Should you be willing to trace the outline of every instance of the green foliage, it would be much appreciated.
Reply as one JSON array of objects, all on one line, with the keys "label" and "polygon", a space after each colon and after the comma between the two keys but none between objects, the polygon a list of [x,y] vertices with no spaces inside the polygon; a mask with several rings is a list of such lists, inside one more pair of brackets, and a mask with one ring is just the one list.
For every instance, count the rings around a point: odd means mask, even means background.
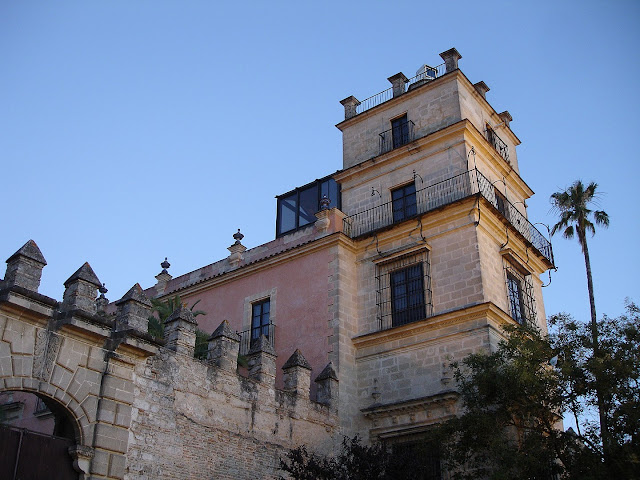
[{"label": "green foliage", "polygon": [[[175,295],[173,298],[169,298],[165,300],[151,299],[152,306],[154,315],[149,316],[148,332],[155,338],[160,339],[164,338],[164,326],[167,319],[174,311],[180,307],[183,303],[179,295]],[[197,328],[196,331],[196,339],[194,355],[195,358],[206,359],[207,354],[209,334]],[[201,315],[206,315],[206,312],[199,310],[194,310],[195,306],[201,301],[197,300],[190,308],[194,317]]]},{"label": "green foliage", "polygon": [[211,335],[197,328],[196,331],[196,340],[195,344],[194,357],[200,359],[207,359],[208,344],[208,340]]},{"label": "green foliage", "polygon": [[423,478],[419,458],[415,450],[392,454],[383,444],[377,443],[370,446],[363,445],[358,436],[351,439],[344,436],[340,453],[335,457],[330,457],[309,453],[304,445],[289,451],[285,459],[280,460],[281,469],[293,480],[414,480]]},{"label": "green foliage", "polygon": [[608,227],[609,223],[609,218],[607,213],[600,210],[592,211],[589,207],[591,203],[597,201],[598,196],[597,189],[598,185],[592,182],[585,186],[579,179],[564,191],[558,192],[551,195],[551,202],[560,217],[559,221],[552,227],[551,234],[561,231],[565,238],[570,239],[577,233],[579,243],[584,248],[586,244],[586,233],[595,234],[595,227],[593,221],[597,225]]},{"label": "green foliage", "polygon": [[[577,322],[565,314],[553,316],[550,322],[558,332],[548,337],[528,327],[512,326],[505,328],[506,339],[500,343],[495,352],[478,353],[470,355],[454,366],[463,414],[434,429],[432,433],[433,439],[441,443],[443,457],[451,472],[451,479],[548,479],[552,473],[568,479],[639,478],[640,389],[640,354],[637,349],[640,338],[640,316],[636,305],[628,304],[627,314],[615,319],[604,318],[599,324],[601,357],[594,357],[590,325]],[[605,414],[609,420],[611,439],[611,461],[605,463],[599,426],[584,410],[597,405],[597,389],[607,392]],[[560,430],[557,423],[562,412],[572,412],[578,425],[578,432]]]},{"label": "green foliage", "polygon": [[[550,323],[558,331],[553,337],[554,347],[559,356],[558,368],[568,399],[567,408],[576,418],[579,436],[598,461],[590,463],[584,454],[580,461],[591,469],[606,470],[610,478],[640,478],[640,407],[640,310],[634,303],[627,303],[626,313],[617,318],[610,318],[605,315],[597,324],[599,349],[599,355],[594,354],[591,325],[578,322],[565,313],[551,316]],[[607,465],[599,461],[602,456],[602,434],[599,423],[593,421],[588,413],[598,407],[597,391],[604,392],[602,400],[610,440]]]}]

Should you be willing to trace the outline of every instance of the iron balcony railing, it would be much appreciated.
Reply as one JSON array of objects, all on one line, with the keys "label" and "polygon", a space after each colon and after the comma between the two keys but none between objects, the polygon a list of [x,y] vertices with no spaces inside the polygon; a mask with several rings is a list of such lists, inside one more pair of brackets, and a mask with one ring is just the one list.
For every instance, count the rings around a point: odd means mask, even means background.
[{"label": "iron balcony railing", "polygon": [[414,139],[414,123],[410,120],[379,134],[380,140],[380,155],[406,144],[411,143]]},{"label": "iron balcony railing", "polygon": [[[554,265],[553,253],[551,243],[527,219],[514,205],[496,191],[494,185],[477,170],[470,170],[431,185],[416,191],[416,214],[411,217],[405,217],[401,220],[415,217],[465,198],[478,194],[485,198],[509,223],[518,233],[542,255]],[[343,218],[343,232],[351,238],[357,238],[394,225],[393,202],[388,202],[383,204]]]},{"label": "iron balcony railing", "polygon": [[[447,72],[444,63],[435,67],[432,67],[410,79],[406,83],[404,87],[410,90],[441,76]],[[393,98],[393,87],[391,87],[360,102],[360,103],[356,108],[356,115],[360,114]]]},{"label": "iron balcony railing", "polygon": [[239,353],[242,355],[246,355],[249,351],[254,341],[258,339],[260,335],[265,335],[268,339],[270,344],[274,347],[275,333],[275,325],[270,323],[267,325],[256,328],[254,328],[240,332],[236,332],[240,337]]},{"label": "iron balcony railing", "polygon": [[508,147],[504,141],[497,135],[493,129],[487,127],[486,133],[487,139],[497,152],[502,156],[505,161],[509,162],[509,156]]}]

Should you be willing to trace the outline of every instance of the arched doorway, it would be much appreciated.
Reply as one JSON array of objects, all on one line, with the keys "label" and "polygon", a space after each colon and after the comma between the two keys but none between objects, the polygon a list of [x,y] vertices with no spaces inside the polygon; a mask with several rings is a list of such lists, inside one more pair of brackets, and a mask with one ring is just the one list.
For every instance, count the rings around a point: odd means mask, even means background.
[{"label": "arched doorway", "polygon": [[54,478],[62,480],[76,480],[80,477],[74,467],[74,459],[71,453],[76,445],[80,434],[74,419],[64,406],[52,398],[39,394],[17,390],[0,391],[0,466],[0,478],[11,480],[33,480],[45,478]]}]

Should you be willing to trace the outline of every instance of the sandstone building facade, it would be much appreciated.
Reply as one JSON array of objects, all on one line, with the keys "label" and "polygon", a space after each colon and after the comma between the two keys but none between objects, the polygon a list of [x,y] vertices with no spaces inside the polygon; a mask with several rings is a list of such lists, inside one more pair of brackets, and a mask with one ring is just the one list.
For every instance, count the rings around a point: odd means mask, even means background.
[{"label": "sandstone building facade", "polygon": [[[113,305],[97,294],[100,282],[87,263],[68,279],[62,303],[36,293],[45,258],[31,241],[10,258],[0,292],[0,391],[30,391],[43,398],[70,426],[75,471],[92,478],[272,478],[277,476],[278,459],[286,449],[303,443],[322,452],[335,451],[344,435],[384,441],[392,448],[412,445],[429,426],[455,414],[457,401],[449,363],[479,349],[490,349],[500,340],[502,324],[530,322],[546,330],[540,275],[554,266],[551,244],[527,218],[526,200],[534,193],[520,176],[516,148],[520,142],[510,127],[509,112],[496,113],[487,100],[485,82],[472,83],[458,67],[459,53],[454,49],[441,53],[444,63],[436,67],[423,66],[411,80],[400,72],[388,79],[392,87],[361,102],[352,96],[342,100],[346,117],[337,126],[343,133],[343,169],[277,197],[276,240],[247,250],[238,231],[225,259],[183,275],[172,278],[165,263],[155,285],[144,291],[137,285]],[[164,342],[156,342],[146,332],[151,297],[165,299],[177,296],[207,313],[194,319],[187,308],[178,309],[166,322]],[[200,329],[211,332],[206,360],[193,359],[196,321]],[[445,477],[434,457],[430,478]],[[247,371],[237,366],[238,352],[248,358]]]}]

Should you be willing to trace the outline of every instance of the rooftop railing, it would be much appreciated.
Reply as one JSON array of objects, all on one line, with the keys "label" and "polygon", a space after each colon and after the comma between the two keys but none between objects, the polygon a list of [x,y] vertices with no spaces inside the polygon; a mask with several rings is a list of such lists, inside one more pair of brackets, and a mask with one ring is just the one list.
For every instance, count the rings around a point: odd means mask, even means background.
[{"label": "rooftop railing", "polygon": [[[551,243],[528,220],[512,203],[498,193],[493,184],[477,170],[470,170],[439,182],[435,183],[416,191],[416,214],[413,218],[471,196],[478,194],[485,198],[524,239],[552,264],[554,264],[553,253]],[[387,228],[395,223],[393,213],[393,202],[388,202],[381,205],[374,207],[344,218],[343,223],[343,232],[352,238],[357,238]]]},{"label": "rooftop railing", "polygon": [[[430,67],[423,72],[409,79],[405,84],[405,91],[409,91],[413,89],[445,74],[446,72],[445,64],[444,63],[434,67]],[[356,107],[356,115],[360,114],[393,98],[393,86],[364,100]]]}]

